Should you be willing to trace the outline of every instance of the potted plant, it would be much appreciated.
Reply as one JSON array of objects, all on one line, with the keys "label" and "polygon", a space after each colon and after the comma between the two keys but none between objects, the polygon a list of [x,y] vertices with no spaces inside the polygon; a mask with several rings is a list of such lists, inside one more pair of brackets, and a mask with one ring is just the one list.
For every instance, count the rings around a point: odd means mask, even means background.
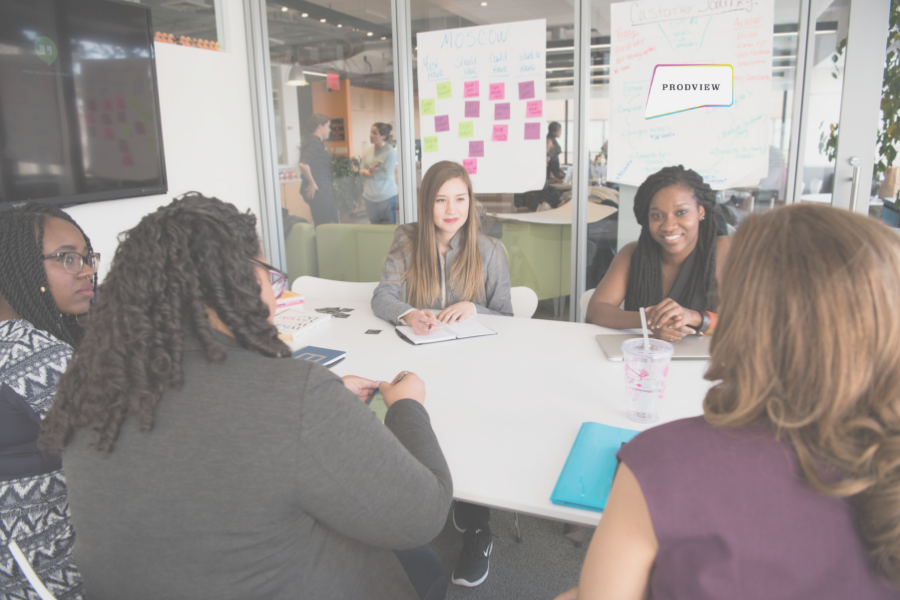
[{"label": "potted plant", "polygon": [[333,196],[338,210],[341,215],[346,215],[355,211],[361,203],[364,181],[359,172],[360,164],[358,159],[337,154],[333,154],[331,159],[332,185]]}]

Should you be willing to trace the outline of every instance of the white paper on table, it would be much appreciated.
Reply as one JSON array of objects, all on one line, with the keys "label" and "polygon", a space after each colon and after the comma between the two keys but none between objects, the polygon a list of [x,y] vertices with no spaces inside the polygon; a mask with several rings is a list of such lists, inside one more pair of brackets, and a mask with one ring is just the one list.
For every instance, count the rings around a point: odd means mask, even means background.
[{"label": "white paper on table", "polygon": [[433,343],[457,339],[461,339],[491,335],[496,335],[495,331],[480,323],[476,320],[471,318],[464,321],[450,325],[444,324],[442,329],[432,331],[428,334],[424,335],[415,335],[411,326],[398,326],[397,329],[403,336],[416,345]]}]

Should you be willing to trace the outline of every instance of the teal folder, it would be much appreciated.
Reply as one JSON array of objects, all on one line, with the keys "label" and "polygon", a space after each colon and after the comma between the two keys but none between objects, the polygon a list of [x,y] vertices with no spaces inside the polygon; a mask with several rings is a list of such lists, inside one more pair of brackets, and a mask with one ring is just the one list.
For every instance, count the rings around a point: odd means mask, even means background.
[{"label": "teal folder", "polygon": [[605,507],[611,488],[617,465],[616,455],[622,444],[631,440],[639,431],[614,427],[592,422],[587,422],[582,424],[550,499],[555,504],[598,512],[602,512]]}]

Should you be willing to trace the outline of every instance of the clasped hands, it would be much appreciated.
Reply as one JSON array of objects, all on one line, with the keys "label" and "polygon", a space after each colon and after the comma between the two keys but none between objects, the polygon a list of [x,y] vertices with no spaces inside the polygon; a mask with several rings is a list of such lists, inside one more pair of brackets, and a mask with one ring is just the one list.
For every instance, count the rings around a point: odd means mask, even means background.
[{"label": "clasped hands", "polygon": [[681,306],[670,297],[658,304],[645,309],[648,327],[655,336],[666,341],[673,342],[681,340],[686,335],[697,334],[696,328],[702,321],[702,315],[698,312]]},{"label": "clasped hands", "polygon": [[425,384],[416,374],[408,371],[402,371],[389,383],[385,381],[376,381],[353,375],[341,377],[345,387],[364,402],[368,402],[376,391],[380,391],[387,407],[391,406],[395,401],[403,399],[412,399],[424,405],[425,395]]},{"label": "clasped hands", "polygon": [[436,316],[431,310],[415,310],[403,316],[402,320],[412,327],[414,335],[427,335],[433,331],[442,329],[443,324],[450,324],[463,321],[476,313],[475,305],[471,302],[463,301],[449,306],[440,311]]}]

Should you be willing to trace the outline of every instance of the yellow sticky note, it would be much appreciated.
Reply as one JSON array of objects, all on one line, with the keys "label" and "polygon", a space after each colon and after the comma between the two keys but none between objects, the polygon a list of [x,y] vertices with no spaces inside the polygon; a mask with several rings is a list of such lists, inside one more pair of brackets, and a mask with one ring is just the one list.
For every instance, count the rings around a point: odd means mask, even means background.
[{"label": "yellow sticky note", "polygon": [[120,137],[124,139],[130,139],[132,136],[132,130],[131,126],[127,124],[120,125]]},{"label": "yellow sticky note", "polygon": [[423,99],[420,103],[420,115],[435,115],[435,99]]},{"label": "yellow sticky note", "polygon": [[153,113],[149,110],[144,109],[140,111],[140,121],[147,123],[152,122],[153,118]]},{"label": "yellow sticky note", "polygon": [[137,110],[141,109],[140,108],[140,98],[135,96],[136,97],[131,97],[129,101],[129,105],[132,109]]},{"label": "yellow sticky note", "polygon": [[474,121],[464,121],[459,123],[459,138],[470,138],[474,137]]},{"label": "yellow sticky note", "polygon": [[144,148],[149,151],[155,151],[157,148],[156,142],[154,138],[144,138]]},{"label": "yellow sticky note", "polygon": [[437,136],[425,136],[424,139],[424,152],[434,152],[438,151],[438,140]]},{"label": "yellow sticky note", "polygon": [[441,82],[437,84],[437,89],[438,99],[446,99],[452,97],[451,86],[451,82],[447,81],[448,82]]}]

